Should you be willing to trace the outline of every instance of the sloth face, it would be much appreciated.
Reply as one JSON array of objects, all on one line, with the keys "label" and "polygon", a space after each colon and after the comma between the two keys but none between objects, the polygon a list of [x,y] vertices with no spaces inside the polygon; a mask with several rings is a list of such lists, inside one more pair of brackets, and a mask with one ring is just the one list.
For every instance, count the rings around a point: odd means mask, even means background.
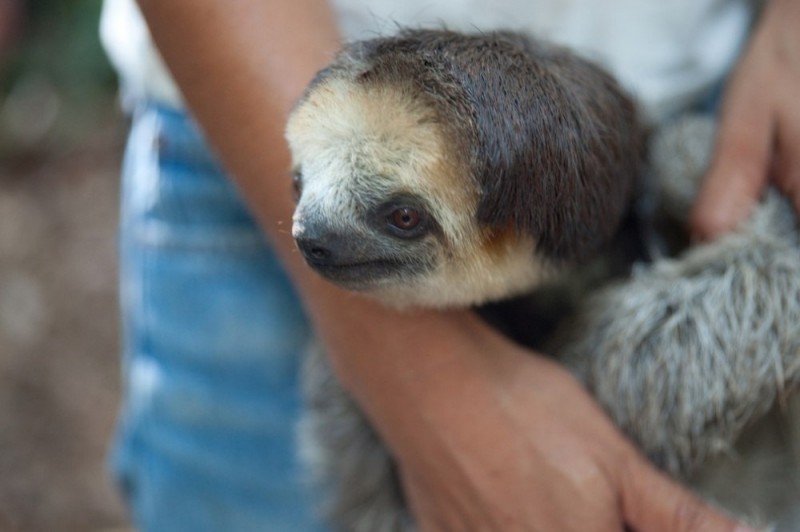
[{"label": "sloth face", "polygon": [[324,207],[323,203],[301,199],[294,219],[293,232],[297,245],[308,264],[325,277],[347,288],[359,290],[377,289],[382,285],[409,280],[432,271],[438,261],[437,251],[440,247],[437,240],[441,233],[438,223],[423,199],[406,193],[391,194],[383,199],[376,200],[357,194],[347,200],[347,204],[358,206],[358,213],[346,212],[337,209],[340,205],[330,206],[327,210],[331,215],[319,216]]},{"label": "sloth face", "polygon": [[431,106],[401,87],[367,86],[339,78],[321,82],[291,114],[286,134],[292,152],[297,203],[291,232],[306,262],[323,277],[347,289],[365,292],[395,306],[462,306],[498,298],[530,288],[542,276],[544,268],[535,262],[533,240],[507,232],[478,227],[475,216],[479,191],[463,160],[447,148],[449,142]]}]

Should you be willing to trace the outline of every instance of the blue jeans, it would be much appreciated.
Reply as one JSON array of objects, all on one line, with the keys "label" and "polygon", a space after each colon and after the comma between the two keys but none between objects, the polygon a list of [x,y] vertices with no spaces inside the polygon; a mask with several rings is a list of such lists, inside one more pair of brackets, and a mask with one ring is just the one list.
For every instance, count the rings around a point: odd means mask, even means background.
[{"label": "blue jeans", "polygon": [[294,532],[320,530],[295,452],[294,426],[301,406],[297,378],[299,356],[311,332],[289,280],[192,121],[182,112],[145,104],[135,113],[124,162],[121,233],[121,296],[124,342],[124,399],[112,464],[138,527],[148,532],[261,531]]}]

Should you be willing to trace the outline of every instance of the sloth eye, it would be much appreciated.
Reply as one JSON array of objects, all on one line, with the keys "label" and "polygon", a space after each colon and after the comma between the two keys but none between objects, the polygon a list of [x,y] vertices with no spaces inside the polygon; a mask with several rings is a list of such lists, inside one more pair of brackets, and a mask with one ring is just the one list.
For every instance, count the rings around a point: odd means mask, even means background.
[{"label": "sloth eye", "polygon": [[392,226],[403,231],[410,231],[416,228],[420,224],[422,217],[418,211],[409,207],[401,207],[394,210],[389,217],[389,221]]},{"label": "sloth eye", "polygon": [[424,206],[425,202],[409,194],[403,194],[395,196],[385,203],[377,207],[375,212],[376,216],[375,222],[381,226],[382,230],[394,237],[407,240],[420,239],[436,227],[435,221]]}]

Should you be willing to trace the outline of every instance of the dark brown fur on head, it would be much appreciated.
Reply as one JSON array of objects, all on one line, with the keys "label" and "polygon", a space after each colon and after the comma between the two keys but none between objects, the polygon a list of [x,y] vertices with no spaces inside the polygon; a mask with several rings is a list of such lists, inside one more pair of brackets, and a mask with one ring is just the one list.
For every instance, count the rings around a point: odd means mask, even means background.
[{"label": "dark brown fur on head", "polygon": [[643,165],[645,133],[631,99],[606,72],[566,50],[516,34],[500,32],[466,35],[445,30],[412,30],[393,37],[360,42],[347,47],[330,67],[320,72],[312,87],[331,76],[345,77],[364,84],[409,84],[432,103],[453,146],[464,157],[481,192],[476,215],[479,224],[503,230],[510,227],[537,240],[539,253],[554,259],[578,259],[588,256],[612,237],[626,212]]}]

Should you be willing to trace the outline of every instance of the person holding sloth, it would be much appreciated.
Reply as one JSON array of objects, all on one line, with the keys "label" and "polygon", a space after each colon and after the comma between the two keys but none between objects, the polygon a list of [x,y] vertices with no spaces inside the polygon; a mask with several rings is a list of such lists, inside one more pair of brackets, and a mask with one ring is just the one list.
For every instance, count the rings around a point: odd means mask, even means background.
[{"label": "person holding sloth", "polygon": [[[649,465],[611,423],[577,381],[560,366],[509,341],[466,310],[399,312],[342,291],[315,276],[296,251],[288,228],[293,210],[288,150],[282,135],[286,116],[317,70],[329,63],[345,31],[349,37],[373,19],[358,2],[303,0],[288,2],[178,0],[171,2],[139,1],[139,8],[176,85],[162,71],[160,61],[140,52],[151,45],[146,31],[118,33],[114,29],[128,6],[124,0],[106,0],[104,39],[120,70],[134,121],[125,166],[122,245],[122,298],[125,321],[127,394],[114,461],[138,525],[147,530],[303,530],[315,527],[291,454],[291,411],[298,409],[292,381],[296,355],[307,333],[304,312],[325,346],[337,375],[367,413],[397,459],[405,491],[421,530],[736,530],[737,523],[707,507]],[[792,99],[800,88],[800,3],[793,0],[768,1],[725,90],[715,158],[694,212],[693,227],[698,239],[714,238],[744,219],[767,182],[774,182],[800,206],[800,108]],[[698,38],[688,54],[709,51],[708,61],[685,61],[690,80],[637,78],[650,57],[629,46],[648,34],[625,1],[593,13],[590,2],[563,3],[572,9],[558,10],[558,2],[542,1],[532,9],[510,2],[464,10],[468,18],[496,27],[528,15],[558,41],[596,51],[618,78],[641,98],[650,121],[656,121],[709,96],[734,59],[748,26],[750,6],[743,2],[689,2],[695,8],[663,7],[687,24],[653,36],[676,44],[661,60],[687,59],[679,51],[693,23],[715,42],[713,48]],[[385,8],[400,24],[422,24],[423,15],[457,27],[461,19],[407,4]],[[664,15],[648,1],[636,14],[657,22]],[[197,122],[226,169],[207,153],[192,120]],[[186,191],[214,212],[188,208]],[[141,48],[118,42],[138,37]]]}]

